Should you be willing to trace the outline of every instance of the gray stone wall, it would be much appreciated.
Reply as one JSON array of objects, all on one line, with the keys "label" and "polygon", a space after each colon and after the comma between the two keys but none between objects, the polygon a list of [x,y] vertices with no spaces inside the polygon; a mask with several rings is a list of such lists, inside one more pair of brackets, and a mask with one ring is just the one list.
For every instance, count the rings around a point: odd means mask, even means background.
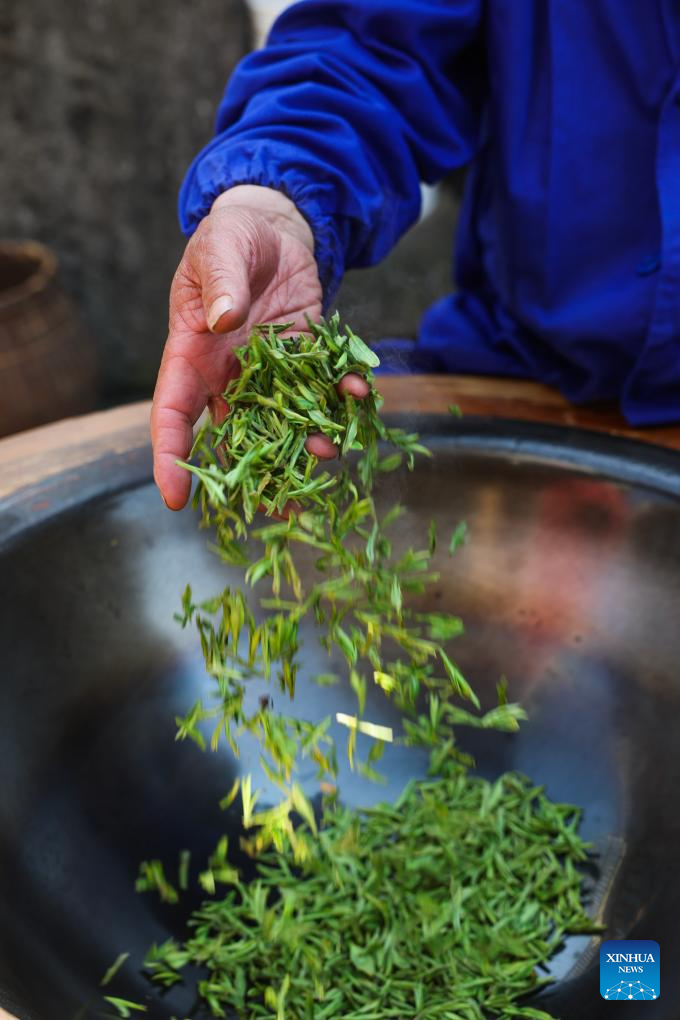
[{"label": "gray stone wall", "polygon": [[51,246],[59,255],[64,286],[75,298],[98,346],[108,400],[150,391],[166,334],[168,286],[183,247],[176,216],[177,187],[191,158],[210,137],[215,108],[231,70],[250,45],[250,24],[244,0],[2,0],[0,7],[0,60],[3,82],[0,92],[2,155],[0,162],[0,237],[36,238]]}]

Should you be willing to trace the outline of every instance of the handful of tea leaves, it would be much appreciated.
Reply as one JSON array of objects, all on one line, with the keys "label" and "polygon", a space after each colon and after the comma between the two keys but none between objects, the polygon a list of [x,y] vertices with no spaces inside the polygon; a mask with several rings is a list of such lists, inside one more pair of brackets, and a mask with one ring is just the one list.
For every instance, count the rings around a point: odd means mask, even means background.
[{"label": "handful of tea leaves", "polygon": [[[153,947],[145,963],[152,978],[165,986],[181,980],[183,967],[196,963],[208,973],[197,989],[213,1016],[304,1018],[433,1017],[474,1020],[490,1013],[507,1018],[549,1015],[515,1003],[539,984],[535,969],[553,954],[567,931],[584,931],[591,925],[580,904],[580,879],[574,865],[586,858],[586,847],[576,834],[576,809],[553,804],[520,777],[508,774],[493,785],[467,774],[469,759],[455,744],[457,724],[514,731],[524,715],[499,686],[498,704],[486,713],[445,647],[463,628],[455,615],[421,612],[412,604],[439,576],[430,566],[438,538],[433,524],[422,549],[395,552],[389,529],[403,512],[400,506],[380,517],[371,496],[375,477],[428,452],[411,432],[385,427],[370,373],[378,359],[349,328],[341,332],[337,315],[300,336],[286,336],[286,326],[260,327],[237,353],[242,372],[224,393],[231,412],[221,425],[205,425],[194,444],[199,463],[186,466],[200,479],[194,499],[224,561],[243,567],[244,585],[197,605],[187,587],[180,623],[197,627],[208,673],[214,680],[212,701],[199,700],[177,723],[177,737],[214,749],[224,740],[237,756],[240,736],[253,733],[259,743],[261,768],[280,791],[279,802],[263,807],[249,775],[238,780],[222,801],[223,808],[240,798],[245,847],[257,860],[258,879],[246,884],[230,862],[225,838],[197,879],[208,894],[226,890],[225,898],[208,900],[189,920],[190,938]],[[356,715],[338,714],[334,722],[346,728],[349,764],[373,779],[386,741],[430,747],[432,781],[411,785],[397,804],[356,813],[340,805],[336,798],[337,756],[330,717],[306,720],[276,710],[268,696],[247,710],[246,690],[255,679],[293,699],[300,662],[300,626],[311,618],[326,650],[338,652],[356,699]],[[401,711],[402,733],[364,716],[369,684],[375,684]],[[158,860],[143,864],[137,886],[173,902],[179,894]],[[322,432],[338,446],[339,468],[322,470],[304,445],[310,432]],[[323,799],[320,819],[295,777],[303,760],[314,762]],[[343,374],[356,371],[367,377],[371,392],[361,401],[337,392]],[[303,550],[316,556],[313,581],[304,586],[298,567]],[[357,753],[358,732],[373,741],[364,761]],[[451,553],[465,538],[460,525],[450,538]],[[321,685],[341,679],[324,674],[315,678]],[[255,603],[246,589],[267,590]],[[258,507],[271,519],[255,523]],[[186,859],[179,885],[187,885]]]}]

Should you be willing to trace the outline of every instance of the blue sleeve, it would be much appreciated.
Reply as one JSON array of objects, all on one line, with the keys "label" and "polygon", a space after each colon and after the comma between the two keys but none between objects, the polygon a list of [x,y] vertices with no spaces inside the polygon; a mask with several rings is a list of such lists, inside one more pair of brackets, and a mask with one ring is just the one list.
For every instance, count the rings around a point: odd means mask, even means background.
[{"label": "blue sleeve", "polygon": [[485,78],[480,34],[481,0],[303,0],[287,10],[274,25],[266,47],[243,59],[230,81],[218,112],[216,136],[191,165],[180,192],[180,220],[185,233],[190,234],[209,210],[217,195],[235,184],[248,183],[272,187],[289,195],[310,224],[315,238],[315,253],[327,301],[332,297],[346,268],[370,265],[382,258],[416,219],[420,208],[420,181],[433,182],[470,159],[476,146]]}]

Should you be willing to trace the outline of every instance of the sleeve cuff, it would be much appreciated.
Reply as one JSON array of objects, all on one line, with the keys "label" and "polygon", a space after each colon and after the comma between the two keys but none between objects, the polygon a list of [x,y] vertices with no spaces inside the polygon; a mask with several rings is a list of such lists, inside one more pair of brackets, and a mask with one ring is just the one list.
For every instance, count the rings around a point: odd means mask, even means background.
[{"label": "sleeve cuff", "polygon": [[260,185],[278,190],[291,200],[308,222],[314,236],[314,253],[323,290],[325,313],[339,288],[345,269],[344,245],[329,206],[332,199],[329,186],[311,182],[297,166],[305,159],[301,153],[289,154],[291,160],[284,167],[281,150],[277,147],[276,162],[270,157],[274,154],[255,150],[235,156],[221,152],[216,144],[220,139],[216,139],[197,158],[190,168],[180,190],[179,203],[179,217],[181,227],[186,236],[190,236],[210,210],[216,198],[228,189],[241,184]]}]

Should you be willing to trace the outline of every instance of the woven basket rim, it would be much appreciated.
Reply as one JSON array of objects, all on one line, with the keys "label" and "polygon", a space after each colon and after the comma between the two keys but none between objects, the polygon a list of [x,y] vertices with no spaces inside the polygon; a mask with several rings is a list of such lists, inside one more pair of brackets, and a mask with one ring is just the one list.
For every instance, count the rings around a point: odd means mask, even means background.
[{"label": "woven basket rim", "polygon": [[10,241],[0,240],[0,257],[16,258],[18,256],[24,259],[28,257],[35,261],[35,269],[26,279],[12,286],[0,290],[0,311],[10,307],[43,290],[52,282],[56,275],[58,265],[56,256],[50,249],[40,242],[32,240]]}]

